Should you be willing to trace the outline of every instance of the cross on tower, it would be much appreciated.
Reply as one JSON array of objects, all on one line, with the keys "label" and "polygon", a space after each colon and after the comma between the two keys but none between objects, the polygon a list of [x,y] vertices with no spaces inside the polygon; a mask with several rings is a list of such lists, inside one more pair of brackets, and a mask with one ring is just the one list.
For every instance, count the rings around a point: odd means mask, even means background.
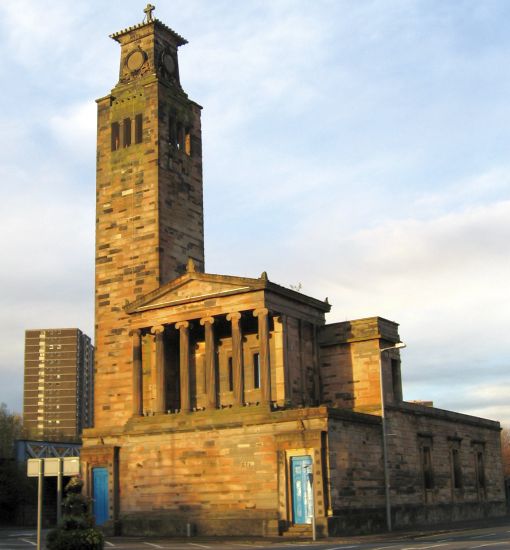
[{"label": "cross on tower", "polygon": [[143,10],[145,14],[144,23],[148,23],[154,21],[153,14],[154,9],[155,11],[155,6],[149,3],[148,3],[145,9]]}]

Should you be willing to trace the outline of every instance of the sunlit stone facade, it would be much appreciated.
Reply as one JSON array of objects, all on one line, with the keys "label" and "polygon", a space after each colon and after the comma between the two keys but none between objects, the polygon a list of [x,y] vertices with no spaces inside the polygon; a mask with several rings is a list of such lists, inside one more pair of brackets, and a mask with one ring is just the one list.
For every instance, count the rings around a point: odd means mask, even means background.
[{"label": "sunlit stone facade", "polygon": [[378,317],[326,325],[325,316],[331,305],[271,282],[265,272],[258,278],[207,274],[204,267],[200,107],[186,96],[179,79],[178,48],[187,41],[153,17],[149,6],[145,21],[111,36],[121,45],[120,79],[111,93],[98,101],[96,271],[96,361],[95,428],[85,431],[82,464],[87,490],[95,500],[99,522],[123,534],[149,532],[184,534],[188,525],[195,534],[309,534],[312,513],[320,536],[385,527],[386,517],[381,402],[384,394],[392,523],[397,526],[499,514],[505,511],[498,423],[402,401],[399,350],[380,351],[400,341],[397,324]]}]

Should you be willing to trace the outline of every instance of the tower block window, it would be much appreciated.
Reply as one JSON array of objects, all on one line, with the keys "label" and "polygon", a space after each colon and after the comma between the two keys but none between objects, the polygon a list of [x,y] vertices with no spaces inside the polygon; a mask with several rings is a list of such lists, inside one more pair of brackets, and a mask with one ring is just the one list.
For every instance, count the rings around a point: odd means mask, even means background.
[{"label": "tower block window", "polygon": [[127,147],[131,145],[131,119],[126,117],[123,121],[123,147]]},{"label": "tower block window", "polygon": [[119,149],[120,145],[120,126],[118,122],[115,122],[111,124],[111,149],[112,151],[116,151]]},{"label": "tower block window", "polygon": [[143,118],[142,114],[137,114],[135,117],[135,144],[139,144],[142,143],[143,139]]}]

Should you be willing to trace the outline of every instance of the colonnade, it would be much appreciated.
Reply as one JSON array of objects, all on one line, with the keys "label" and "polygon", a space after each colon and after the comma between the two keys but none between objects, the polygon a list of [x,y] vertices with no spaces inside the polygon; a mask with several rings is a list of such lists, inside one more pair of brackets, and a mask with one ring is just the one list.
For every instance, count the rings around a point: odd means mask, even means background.
[{"label": "colonnade", "polygon": [[[172,326],[179,331],[179,366],[180,412],[187,412],[191,411],[190,362],[190,330],[193,322],[197,322],[204,327],[205,341],[205,353],[204,357],[206,400],[206,409],[214,409],[218,407],[217,398],[216,355],[217,351],[214,329],[216,317],[210,316],[196,319],[132,330],[133,364],[133,415],[140,417],[143,413],[143,382],[142,337],[148,332],[154,335],[155,349],[155,413],[167,413],[166,392],[165,349],[164,336],[165,326]],[[269,328],[269,312],[267,308],[259,308],[251,311],[257,322],[259,349],[259,358],[261,403],[269,403],[271,399],[271,386]],[[225,316],[231,327],[233,395],[235,405],[242,405],[244,392],[243,367],[243,333],[241,321],[242,316],[241,312],[230,312]]]}]

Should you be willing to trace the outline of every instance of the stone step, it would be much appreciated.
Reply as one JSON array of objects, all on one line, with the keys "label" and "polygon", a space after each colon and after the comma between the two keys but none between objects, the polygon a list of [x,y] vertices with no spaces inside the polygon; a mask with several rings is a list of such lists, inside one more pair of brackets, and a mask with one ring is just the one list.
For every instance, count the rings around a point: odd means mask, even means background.
[{"label": "stone step", "polygon": [[312,526],[307,524],[299,524],[290,526],[287,530],[282,533],[282,536],[287,537],[312,537]]}]

